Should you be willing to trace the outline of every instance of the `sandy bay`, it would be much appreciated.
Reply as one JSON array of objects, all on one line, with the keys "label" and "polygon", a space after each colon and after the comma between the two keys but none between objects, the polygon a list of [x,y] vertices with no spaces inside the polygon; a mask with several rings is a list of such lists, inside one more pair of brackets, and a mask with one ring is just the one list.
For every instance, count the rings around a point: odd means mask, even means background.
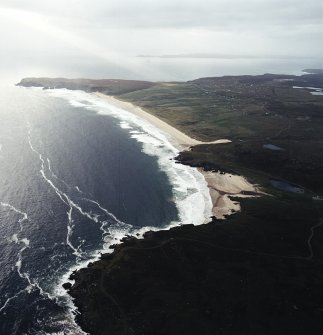
[{"label": "sandy bay", "polygon": [[[229,215],[240,210],[240,204],[230,198],[230,196],[241,197],[246,197],[245,192],[262,195],[262,193],[257,186],[250,183],[242,176],[206,171],[199,169],[199,171],[204,177],[207,183],[213,206],[212,212],[215,217],[219,219],[224,219],[226,215]],[[184,133],[138,106],[133,104],[105,94],[98,92],[94,94],[108,103],[116,107],[127,111],[147,121],[156,127],[164,133],[167,134],[173,144],[180,150],[187,150],[193,146],[203,144],[222,144],[231,143],[231,140],[227,139],[220,139],[208,142],[204,142],[193,138]]]}]

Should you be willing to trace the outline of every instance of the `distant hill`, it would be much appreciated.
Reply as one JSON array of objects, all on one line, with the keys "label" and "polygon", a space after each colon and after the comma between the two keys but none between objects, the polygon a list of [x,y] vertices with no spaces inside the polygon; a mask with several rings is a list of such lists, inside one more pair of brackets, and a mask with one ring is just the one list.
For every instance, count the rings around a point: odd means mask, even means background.
[{"label": "distant hill", "polygon": [[31,87],[43,87],[44,89],[63,88],[74,90],[83,90],[87,92],[101,92],[105,94],[112,95],[118,95],[144,89],[149,88],[155,85],[155,83],[146,81],[131,80],[111,79],[78,79],[56,78],[34,78],[32,77],[23,79],[16,85],[20,86]]},{"label": "distant hill", "polygon": [[323,69],[304,69],[303,72],[305,72],[313,74],[323,74]]}]

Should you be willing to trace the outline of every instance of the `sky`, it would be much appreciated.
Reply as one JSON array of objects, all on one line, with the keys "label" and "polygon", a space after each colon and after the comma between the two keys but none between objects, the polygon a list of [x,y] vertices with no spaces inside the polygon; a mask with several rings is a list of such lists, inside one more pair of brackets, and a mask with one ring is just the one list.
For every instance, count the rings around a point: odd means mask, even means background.
[{"label": "sky", "polygon": [[162,69],[152,65],[158,61],[147,58],[139,60],[138,55],[154,56],[179,55],[200,58],[207,57],[235,59],[243,58],[300,59],[323,59],[323,0],[189,0],[54,0],[0,0],[0,53],[1,57],[0,74],[2,78],[9,77],[15,78],[27,76],[106,77],[120,77],[156,79],[162,76]]}]

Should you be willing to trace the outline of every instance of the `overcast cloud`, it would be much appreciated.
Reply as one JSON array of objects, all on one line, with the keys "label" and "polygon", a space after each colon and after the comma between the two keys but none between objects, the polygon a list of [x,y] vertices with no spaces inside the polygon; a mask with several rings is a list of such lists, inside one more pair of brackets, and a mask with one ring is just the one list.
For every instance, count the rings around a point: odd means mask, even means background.
[{"label": "overcast cloud", "polygon": [[306,1],[296,0],[176,0],[155,1],[151,0],[77,0],[21,0],[0,0],[0,50],[1,60],[0,71],[4,74],[12,73],[19,74],[83,76],[100,76],[100,67],[105,69],[102,75],[119,76],[135,75],[142,70],[131,59],[138,55],[159,55],[198,54],[238,56],[281,57],[301,57],[318,58],[323,57],[323,2],[319,0]]}]

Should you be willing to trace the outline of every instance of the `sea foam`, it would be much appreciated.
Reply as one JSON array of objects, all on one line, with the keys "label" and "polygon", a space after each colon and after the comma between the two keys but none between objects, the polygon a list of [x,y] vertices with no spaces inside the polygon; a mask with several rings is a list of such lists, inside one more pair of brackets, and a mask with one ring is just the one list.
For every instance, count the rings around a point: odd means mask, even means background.
[{"label": "sea foam", "polygon": [[[153,230],[154,231],[184,224],[192,224],[197,225],[209,222],[212,215],[212,204],[207,184],[202,174],[195,168],[176,163],[174,159],[179,152],[170,136],[145,120],[123,109],[114,106],[97,96],[80,91],[72,91],[64,89],[42,91],[46,94],[67,100],[71,106],[88,110],[103,115],[111,116],[117,120],[121,129],[128,132],[130,138],[140,143],[145,154],[156,157],[160,169],[166,173],[172,186],[173,199],[178,210],[179,220],[171,222],[166,227],[147,226],[136,229],[126,223],[120,221],[110,212],[99,204],[95,199],[83,199],[97,205],[100,210],[113,217],[115,222],[111,225],[100,222],[104,240],[103,250],[96,250],[84,260],[80,259],[55,283],[55,287],[51,293],[60,304],[67,306],[70,312],[67,318],[66,331],[70,330],[72,335],[76,329],[80,334],[84,334],[75,323],[75,316],[78,312],[71,299],[61,285],[67,282],[73,283],[69,276],[75,271],[88,266],[89,263],[100,259],[101,252],[111,252],[109,246],[120,242],[123,237],[130,234],[142,237],[145,232]],[[44,171],[45,159],[32,146],[29,133],[29,143],[33,151],[38,154],[42,168],[43,176],[61,199],[72,208],[79,211],[93,221],[97,221],[95,217],[86,212],[70,199],[47,178]],[[72,220],[69,216],[69,226],[67,241],[77,257],[78,249],[71,245],[69,238],[73,231]],[[49,171],[54,179],[60,180],[58,176],[54,174],[50,167],[50,161],[47,159]],[[76,185],[69,186],[82,193]]]},{"label": "sea foam", "polygon": [[198,225],[209,222],[212,215],[212,203],[206,181],[201,173],[195,168],[183,165],[175,162],[174,158],[178,155],[179,151],[176,147],[172,138],[161,130],[144,119],[124,109],[114,106],[103,99],[91,94],[81,91],[73,91],[65,89],[46,90],[50,95],[66,99],[72,106],[85,108],[101,115],[107,115],[119,120],[120,127],[129,133],[130,137],[142,144],[142,150],[145,154],[156,157],[158,161],[159,168],[166,173],[172,186],[173,192],[173,198],[179,213],[179,221],[171,222],[168,227],[184,224],[191,224]]}]

